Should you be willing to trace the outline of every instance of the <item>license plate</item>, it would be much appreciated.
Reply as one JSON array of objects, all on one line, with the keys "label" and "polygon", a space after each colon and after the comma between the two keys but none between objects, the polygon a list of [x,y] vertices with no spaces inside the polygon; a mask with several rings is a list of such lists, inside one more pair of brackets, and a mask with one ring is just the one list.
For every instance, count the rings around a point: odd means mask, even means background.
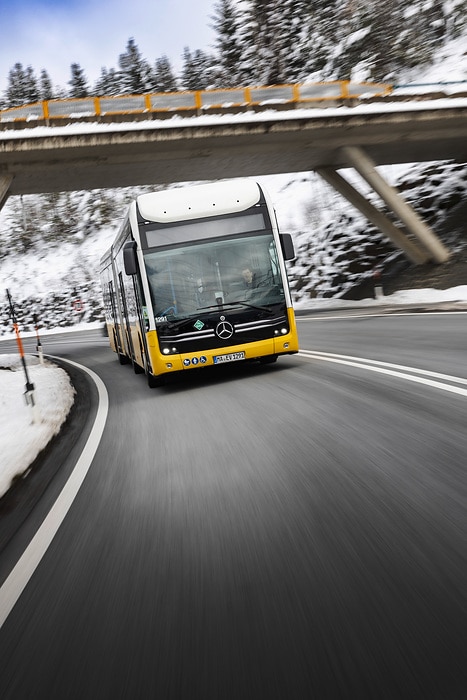
[{"label": "license plate", "polygon": [[245,352],[237,352],[223,355],[215,356],[213,357],[214,364],[218,364],[228,362],[236,361],[245,359]]}]

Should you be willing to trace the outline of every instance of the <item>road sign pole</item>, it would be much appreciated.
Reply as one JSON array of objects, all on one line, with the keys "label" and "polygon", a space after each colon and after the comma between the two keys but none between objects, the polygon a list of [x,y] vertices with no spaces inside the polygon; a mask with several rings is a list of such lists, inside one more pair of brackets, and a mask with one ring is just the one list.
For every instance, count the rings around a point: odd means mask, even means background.
[{"label": "road sign pole", "polygon": [[34,314],[34,319],[36,335],[36,350],[38,353],[39,359],[41,364],[44,364],[43,355],[43,351],[41,342],[39,334],[39,322],[37,314]]},{"label": "road sign pole", "polygon": [[11,296],[7,288],[6,293],[10,310],[10,314],[15,332],[19,352],[25,376],[26,382],[24,395],[26,403],[31,406],[33,417],[33,423],[38,421],[37,411],[34,394],[35,386],[30,380],[26,363],[23,346],[17,322],[14,308]]}]

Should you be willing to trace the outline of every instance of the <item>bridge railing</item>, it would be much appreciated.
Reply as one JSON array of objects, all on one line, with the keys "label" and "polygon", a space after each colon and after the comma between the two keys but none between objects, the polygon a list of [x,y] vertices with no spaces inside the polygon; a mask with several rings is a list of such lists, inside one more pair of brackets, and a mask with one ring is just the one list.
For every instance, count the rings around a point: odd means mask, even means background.
[{"label": "bridge railing", "polygon": [[144,94],[44,100],[36,103],[0,110],[0,122],[38,122],[49,124],[55,120],[77,120],[92,117],[104,117],[116,115],[139,115],[150,114],[156,116],[174,112],[204,113],[214,109],[220,110],[274,107],[274,105],[305,106],[311,103],[326,103],[344,100],[387,96],[392,92],[392,86],[388,84],[344,81],[329,81],[331,82],[292,84],[197,91],[186,91]]}]

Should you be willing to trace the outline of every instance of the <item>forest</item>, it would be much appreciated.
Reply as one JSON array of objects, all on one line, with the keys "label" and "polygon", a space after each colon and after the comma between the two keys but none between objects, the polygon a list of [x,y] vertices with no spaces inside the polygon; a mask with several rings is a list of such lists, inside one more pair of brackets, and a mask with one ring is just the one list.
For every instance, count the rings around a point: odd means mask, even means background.
[{"label": "forest", "polygon": [[56,86],[47,67],[24,66],[19,59],[9,70],[5,93],[0,96],[0,107],[7,108],[47,99],[208,89],[255,85],[266,85],[328,80],[368,80],[397,83],[404,71],[429,63],[435,51],[446,42],[459,36],[464,31],[467,12],[467,0],[418,0],[409,4],[401,0],[392,0],[382,3],[377,0],[219,0],[214,5],[211,21],[214,32],[214,43],[210,49],[185,47],[179,75],[173,68],[174,57],[162,56],[144,57],[140,52],[136,37],[130,37],[114,65],[102,67],[100,75],[92,86],[87,79],[85,67],[78,63],[70,65],[70,78],[66,86]]}]

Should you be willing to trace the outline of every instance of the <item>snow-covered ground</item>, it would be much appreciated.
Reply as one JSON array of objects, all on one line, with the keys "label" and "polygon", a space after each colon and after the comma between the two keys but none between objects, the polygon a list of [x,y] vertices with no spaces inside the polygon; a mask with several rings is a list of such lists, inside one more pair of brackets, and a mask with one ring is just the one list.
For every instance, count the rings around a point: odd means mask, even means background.
[{"label": "snow-covered ground", "polygon": [[[34,395],[36,404],[34,409],[25,402],[25,378],[23,366],[18,354],[0,355],[0,498],[9,488],[14,478],[27,474],[30,465],[39,453],[59,431],[67,416],[74,400],[74,390],[65,371],[45,359],[43,365],[35,355],[26,355],[29,379],[35,386]],[[376,312],[382,304],[436,304],[448,302],[467,302],[467,285],[444,290],[407,290],[385,297],[360,301],[357,305],[374,307]],[[315,301],[312,306],[308,305],[297,306],[297,310],[309,308],[311,312],[318,309],[355,306],[357,302],[349,302],[333,299]]]},{"label": "snow-covered ground", "polygon": [[30,355],[26,356],[26,364],[29,380],[34,386],[34,407],[26,402],[26,380],[23,366],[19,354],[0,355],[0,497],[8,490],[14,477],[27,472],[29,466],[54,435],[58,433],[69,412],[74,400],[74,390],[65,371],[47,360],[40,362],[38,357]]},{"label": "snow-covered ground", "polygon": [[376,312],[380,306],[415,305],[421,304],[425,306],[435,305],[449,303],[461,303],[464,305],[467,301],[467,285],[463,285],[443,290],[433,289],[412,289],[402,290],[390,295],[385,295],[376,288],[376,298],[363,299],[358,301],[352,300],[345,300],[337,298],[332,298],[309,300],[304,300],[294,303],[294,307],[296,311],[310,310],[310,312],[317,311],[322,311],[332,307],[333,309],[338,308],[347,309],[359,307],[374,307]]}]

